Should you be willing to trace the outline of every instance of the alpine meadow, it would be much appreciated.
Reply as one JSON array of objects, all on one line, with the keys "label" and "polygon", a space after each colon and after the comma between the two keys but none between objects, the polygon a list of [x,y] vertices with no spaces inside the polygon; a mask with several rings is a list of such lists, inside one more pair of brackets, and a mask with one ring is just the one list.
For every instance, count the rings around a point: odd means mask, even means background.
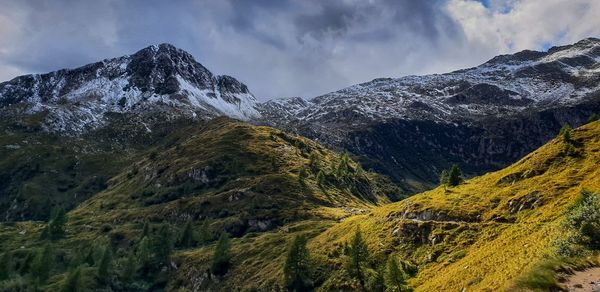
[{"label": "alpine meadow", "polygon": [[304,1],[70,1],[0,0],[0,135],[0,291],[424,291],[600,291],[600,20],[600,4],[593,0],[566,0]]}]

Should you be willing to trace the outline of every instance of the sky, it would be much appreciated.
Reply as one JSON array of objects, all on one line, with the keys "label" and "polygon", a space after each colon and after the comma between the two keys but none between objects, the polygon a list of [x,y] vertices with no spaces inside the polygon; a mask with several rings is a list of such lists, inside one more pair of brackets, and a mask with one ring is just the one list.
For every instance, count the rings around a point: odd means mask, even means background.
[{"label": "sky", "polygon": [[506,54],[526,49],[545,50],[552,46],[573,43],[586,37],[600,37],[600,0],[298,0],[174,0],[170,1],[148,0],[0,0],[0,82],[23,74],[48,72],[64,68],[72,68],[104,59],[133,53],[152,44],[170,43],[189,52],[202,64],[214,73],[230,75],[245,83],[259,100],[297,96],[309,98],[376,78],[439,73],[475,66],[499,54]]}]

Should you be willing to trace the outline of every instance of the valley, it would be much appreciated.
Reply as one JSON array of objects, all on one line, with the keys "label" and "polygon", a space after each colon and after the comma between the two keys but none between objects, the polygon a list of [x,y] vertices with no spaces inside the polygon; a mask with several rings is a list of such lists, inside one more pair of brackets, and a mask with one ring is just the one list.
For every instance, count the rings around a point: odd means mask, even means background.
[{"label": "valley", "polygon": [[0,291],[549,291],[561,291],[578,279],[582,271],[597,269],[600,246],[600,100],[599,82],[600,39],[588,38],[571,45],[550,48],[547,52],[526,51],[497,57],[477,67],[441,74],[378,79],[310,99],[296,98],[258,102],[246,85],[227,75],[215,75],[186,52],[168,44],[150,46],[135,53],[71,69],[21,76],[0,85]]}]

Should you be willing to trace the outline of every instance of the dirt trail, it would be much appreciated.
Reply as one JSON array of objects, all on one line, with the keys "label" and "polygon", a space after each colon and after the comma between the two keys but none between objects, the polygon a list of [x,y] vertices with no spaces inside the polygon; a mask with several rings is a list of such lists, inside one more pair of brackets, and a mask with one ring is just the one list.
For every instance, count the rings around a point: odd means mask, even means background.
[{"label": "dirt trail", "polygon": [[574,274],[569,276],[563,284],[569,291],[582,292],[594,291],[592,292],[600,292],[600,267],[595,267],[580,271],[579,271]]}]

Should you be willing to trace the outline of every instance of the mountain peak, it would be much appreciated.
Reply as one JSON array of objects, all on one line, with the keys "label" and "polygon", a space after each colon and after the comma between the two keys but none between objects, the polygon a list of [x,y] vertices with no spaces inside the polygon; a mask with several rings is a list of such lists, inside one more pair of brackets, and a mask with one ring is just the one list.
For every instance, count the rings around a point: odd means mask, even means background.
[{"label": "mountain peak", "polygon": [[70,131],[81,132],[88,128],[100,127],[105,121],[104,115],[111,112],[144,114],[142,111],[151,111],[159,107],[171,114],[192,117],[211,117],[223,115],[244,120],[255,118],[259,114],[254,108],[257,101],[245,85],[231,76],[216,76],[185,51],[167,43],[145,47],[133,54],[90,64],[74,69],[54,71],[46,74],[21,76],[7,82],[0,83],[0,109],[25,106],[31,113],[43,111],[49,113],[50,117],[46,129],[53,131]]}]

